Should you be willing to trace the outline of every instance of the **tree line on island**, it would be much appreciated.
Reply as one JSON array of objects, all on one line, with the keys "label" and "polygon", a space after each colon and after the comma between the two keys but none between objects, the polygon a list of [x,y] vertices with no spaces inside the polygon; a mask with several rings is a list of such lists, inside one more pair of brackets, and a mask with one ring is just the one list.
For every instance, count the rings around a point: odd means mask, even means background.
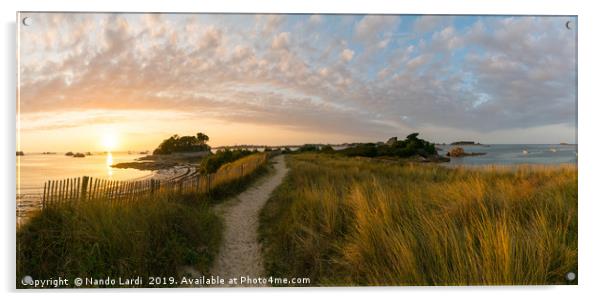
[{"label": "tree line on island", "polygon": [[328,145],[321,146],[308,144],[301,146],[296,152],[317,152],[342,155],[342,156],[355,157],[382,158],[414,158],[424,162],[442,162],[449,161],[449,158],[442,157],[438,154],[434,143],[418,138],[419,133],[412,133],[403,140],[398,140],[397,137],[392,137],[385,142],[369,143],[355,143],[348,147],[340,150],[334,150],[332,146]]},{"label": "tree line on island", "polygon": [[154,155],[164,155],[181,152],[199,152],[210,151],[211,147],[206,143],[209,141],[209,137],[205,133],[200,132],[193,136],[184,136],[174,135],[169,138],[164,140],[153,152]]},{"label": "tree line on island", "polygon": [[[470,155],[479,155],[483,153],[467,153],[457,146],[453,148],[444,156],[439,155],[435,144],[426,140],[419,138],[419,133],[411,133],[403,140],[398,140],[397,137],[392,137],[385,142],[369,143],[354,143],[347,147],[336,151],[331,145],[305,144],[293,151],[289,147],[277,148],[265,147],[264,151],[280,151],[284,153],[316,152],[341,155],[352,157],[387,158],[414,158],[424,162],[445,162],[450,161],[448,157],[452,157]],[[227,147],[219,150],[214,154],[210,153],[211,147],[207,143],[210,137],[200,131],[194,136],[184,136],[174,135],[169,138],[164,140],[153,152],[154,155],[166,155],[175,153],[196,152],[206,152],[209,154],[202,160],[201,169],[207,172],[211,172],[223,164],[243,157],[257,151],[256,147],[253,151],[245,148],[231,148]]]}]

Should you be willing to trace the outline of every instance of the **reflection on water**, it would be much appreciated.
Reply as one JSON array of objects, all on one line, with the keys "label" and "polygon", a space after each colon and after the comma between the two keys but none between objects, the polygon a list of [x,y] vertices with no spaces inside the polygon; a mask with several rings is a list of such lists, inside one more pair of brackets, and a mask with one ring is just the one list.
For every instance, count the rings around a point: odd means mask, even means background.
[{"label": "reflection on water", "polygon": [[112,169],[114,168],[110,167],[114,164],[113,161],[113,156],[111,152],[108,152],[106,158],[107,175],[110,177],[112,177],[113,174]]},{"label": "reflection on water", "polygon": [[17,210],[18,222],[31,212],[40,207],[44,184],[48,180],[59,180],[69,178],[78,178],[84,176],[89,176],[95,178],[118,180],[129,180],[142,178],[152,176],[154,172],[148,171],[142,171],[134,169],[124,169],[112,168],[111,165],[123,162],[131,162],[141,156],[137,155],[132,155],[117,153],[111,153],[91,155],[83,158],[78,158],[61,154],[27,154],[17,157]]},{"label": "reflection on water", "polygon": [[18,190],[19,194],[38,193],[42,192],[44,183],[49,180],[56,180],[86,176],[97,178],[116,180],[128,180],[140,178],[152,175],[152,171],[143,171],[135,169],[126,169],[112,168],[111,165],[123,162],[132,162],[141,155],[131,155],[119,153],[110,153],[87,156],[84,158],[76,158],[59,154],[26,154],[17,158],[18,182]]}]

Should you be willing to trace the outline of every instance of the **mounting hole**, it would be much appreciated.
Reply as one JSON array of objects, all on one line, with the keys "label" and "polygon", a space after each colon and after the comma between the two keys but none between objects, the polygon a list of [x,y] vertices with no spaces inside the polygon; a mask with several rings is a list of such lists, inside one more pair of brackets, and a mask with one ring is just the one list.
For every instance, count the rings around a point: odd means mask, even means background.
[{"label": "mounting hole", "polygon": [[34,282],[31,276],[27,275],[28,276],[24,276],[22,280],[22,284],[27,285],[33,285]]},{"label": "mounting hole", "polygon": [[572,281],[576,279],[576,274],[574,272],[570,272],[566,274],[566,278],[568,281]]},{"label": "mounting hole", "polygon": [[30,17],[26,17],[22,19],[22,23],[24,26],[28,26],[32,25],[32,19]]}]

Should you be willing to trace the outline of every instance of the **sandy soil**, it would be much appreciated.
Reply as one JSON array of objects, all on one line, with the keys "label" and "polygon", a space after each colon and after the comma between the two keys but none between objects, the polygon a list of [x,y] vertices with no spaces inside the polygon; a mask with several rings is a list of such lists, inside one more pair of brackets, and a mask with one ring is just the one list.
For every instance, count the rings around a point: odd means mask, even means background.
[{"label": "sandy soil", "polygon": [[[211,276],[219,277],[226,280],[236,277],[239,282],[241,277],[253,278],[264,277],[263,262],[261,252],[261,247],[258,241],[259,213],[267,201],[271,193],[282,181],[288,170],[285,164],[283,155],[272,158],[275,170],[242,193],[216,208],[219,214],[223,216],[225,225],[223,242],[211,272]],[[259,284],[242,284],[227,286],[266,286]],[[185,271],[192,276],[200,276],[189,268]]]}]

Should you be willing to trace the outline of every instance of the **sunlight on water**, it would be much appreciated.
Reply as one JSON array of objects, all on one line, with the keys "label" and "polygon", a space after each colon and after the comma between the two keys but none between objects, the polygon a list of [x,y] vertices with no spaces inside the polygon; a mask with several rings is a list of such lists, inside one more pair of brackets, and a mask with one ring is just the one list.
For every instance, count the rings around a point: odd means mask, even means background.
[{"label": "sunlight on water", "polygon": [[106,153],[98,153],[86,156],[81,158],[77,157],[67,156],[63,154],[48,154],[32,153],[17,157],[17,213],[19,217],[24,216],[34,208],[39,207],[45,181],[53,180],[60,180],[68,178],[78,178],[85,176],[102,179],[118,180],[122,181],[127,180],[139,179],[152,176],[153,172],[134,169],[123,169],[110,167],[114,164],[124,162],[131,162],[141,156],[137,155],[132,155],[121,153],[110,152]]},{"label": "sunlight on water", "polygon": [[87,156],[83,158],[76,158],[59,154],[28,154],[18,158],[17,162],[19,190],[24,194],[41,192],[43,188],[44,182],[51,180],[57,180],[87,176],[96,178],[118,180],[127,180],[136,179],[152,175],[152,171],[143,171],[135,169],[123,169],[110,167],[114,164],[124,162],[132,162],[141,156],[121,153],[110,152],[112,153],[100,153]]},{"label": "sunlight on water", "polygon": [[110,177],[114,176],[113,175],[112,167],[110,167],[114,164],[113,161],[113,156],[111,152],[108,152],[107,155],[106,159],[107,175]]}]

